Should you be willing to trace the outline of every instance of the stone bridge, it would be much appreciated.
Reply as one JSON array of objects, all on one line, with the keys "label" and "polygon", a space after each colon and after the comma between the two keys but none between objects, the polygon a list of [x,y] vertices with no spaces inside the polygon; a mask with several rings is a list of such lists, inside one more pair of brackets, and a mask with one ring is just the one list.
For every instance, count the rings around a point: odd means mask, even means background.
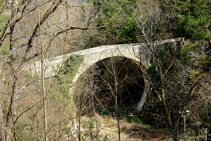
[{"label": "stone bridge", "polygon": [[[96,63],[101,60],[108,58],[117,56],[121,57],[125,57],[134,61],[139,64],[141,62],[141,66],[146,68],[150,65],[149,61],[151,52],[145,43],[136,43],[132,44],[112,45],[111,45],[97,47],[67,54],[55,57],[50,59],[46,59],[44,63],[45,73],[45,77],[51,77],[55,75],[55,68],[59,66],[58,65],[62,66],[67,60],[70,56],[75,55],[80,55],[84,58],[74,77],[72,81],[73,85],[85,71],[92,65]],[[181,38],[177,38],[179,39],[172,39],[155,42],[156,50],[157,51],[162,50],[166,44],[177,46],[178,44],[181,40]],[[138,102],[137,110],[141,110],[142,107],[146,99],[148,91],[149,91],[150,87],[148,80],[144,78],[144,91],[142,95],[142,97],[139,103]],[[41,63],[42,62],[38,61],[32,64],[28,64],[25,68],[25,70],[30,71],[34,74],[38,74],[39,75],[41,71]]]}]

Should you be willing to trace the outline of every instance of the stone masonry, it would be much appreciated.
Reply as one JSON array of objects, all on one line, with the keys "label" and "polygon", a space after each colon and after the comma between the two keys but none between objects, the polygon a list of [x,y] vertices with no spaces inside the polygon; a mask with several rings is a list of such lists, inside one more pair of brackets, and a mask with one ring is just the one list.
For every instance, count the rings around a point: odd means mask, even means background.
[{"label": "stone masonry", "polygon": [[[150,63],[149,64],[150,54],[151,52],[145,43],[135,43],[133,44],[112,45],[110,45],[97,47],[89,49],[79,51],[68,54],[55,57],[50,59],[46,59],[44,63],[45,73],[45,77],[51,77],[55,75],[55,69],[58,65],[62,66],[65,61],[72,55],[80,55],[84,56],[84,59],[79,68],[72,81],[73,85],[79,78],[89,67],[97,62],[106,58],[115,57],[113,56],[125,57],[132,60],[136,62],[139,62],[143,65],[141,66],[147,68]],[[165,44],[165,43],[172,44],[177,46],[178,44],[181,40],[181,38],[177,38],[179,39],[172,39],[155,42],[156,50],[158,51],[163,49]],[[41,63],[42,62],[38,61],[32,64],[28,64],[24,69],[24,70],[31,71],[31,73],[40,75],[41,69]],[[144,80],[145,84],[145,89],[142,98],[137,107],[138,110],[142,110],[141,109],[146,99],[146,97],[150,87],[147,79]]]}]

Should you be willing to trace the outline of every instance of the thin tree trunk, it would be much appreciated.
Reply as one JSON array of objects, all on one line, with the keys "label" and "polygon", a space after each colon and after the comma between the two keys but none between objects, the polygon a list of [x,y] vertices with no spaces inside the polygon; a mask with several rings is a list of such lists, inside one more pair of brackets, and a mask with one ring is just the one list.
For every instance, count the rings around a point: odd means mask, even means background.
[{"label": "thin tree trunk", "polygon": [[[44,140],[47,141],[48,141],[47,132],[47,118],[46,103],[46,96],[45,89],[45,85],[44,74],[45,76],[44,67],[44,58],[45,60],[44,55],[42,42],[42,38],[40,28],[41,24],[40,26],[39,24],[39,30],[40,37],[41,53],[41,83],[42,87],[43,103],[43,108],[44,120],[43,118],[44,122]],[[39,19],[39,23],[40,24],[40,10],[38,6],[38,13]]]},{"label": "thin tree trunk", "polygon": [[1,56],[1,52],[0,54],[0,141],[5,141],[5,137],[4,126],[3,114],[2,103],[1,104],[2,100],[2,82],[1,71],[2,67]]},{"label": "thin tree trunk", "polygon": [[16,100],[15,99],[16,95],[18,94],[17,91],[18,79],[18,75],[16,74],[12,74],[14,75],[13,78],[12,94],[10,100],[9,108],[8,109],[7,113],[6,126],[8,130],[7,129],[7,134],[5,135],[6,137],[5,136],[6,141],[10,141],[12,136],[13,136],[13,132],[12,132],[14,129],[13,123],[12,118],[13,120],[14,113],[16,113],[16,107],[14,107],[18,104],[14,104],[18,101]]},{"label": "thin tree trunk", "polygon": [[92,91],[92,105],[95,119],[96,125],[96,133],[97,141],[99,141],[99,128],[97,119],[96,114],[94,102],[94,95]]},{"label": "thin tree trunk", "polygon": [[95,107],[94,98],[95,90],[93,82],[94,82],[93,77],[93,75],[89,75],[90,79],[91,88],[92,92],[91,93],[92,105],[95,119],[96,125],[96,133],[97,141],[99,141],[99,127],[96,115]]},{"label": "thin tree trunk", "polygon": [[112,65],[114,80],[115,92],[114,93],[115,103],[116,109],[115,107],[116,111],[115,110],[117,118],[118,133],[118,137],[119,141],[121,140],[120,135],[121,134],[120,130],[120,126],[119,119],[120,121],[119,117],[120,118],[119,112],[118,97],[118,77],[117,79],[118,75],[117,77],[115,62],[113,62],[117,60],[112,60]]},{"label": "thin tree trunk", "polygon": [[37,130],[36,133],[37,131],[36,137],[37,135],[37,141],[39,141],[40,137],[39,139],[39,118],[40,120],[39,115],[39,106],[40,108],[39,104],[40,106],[39,102],[38,104],[37,108],[38,106],[37,113],[37,128],[36,126]]},{"label": "thin tree trunk", "polygon": [[[10,99],[10,103],[8,109],[6,119],[6,124],[7,130],[5,135],[5,139],[6,141],[10,141],[12,136],[14,136],[14,139],[16,139],[15,134],[15,125],[13,123],[13,117],[16,116],[16,110],[17,104],[16,104],[18,97],[18,83],[19,73],[15,71],[14,64],[15,59],[14,58],[12,53],[10,56],[10,60],[9,65],[13,80],[12,81],[12,90]],[[10,51],[14,50],[13,49],[13,35],[15,24],[11,24],[10,27],[9,44],[10,42]],[[15,10],[14,7],[11,11],[10,21],[11,19],[11,22],[14,18]],[[13,2],[12,3],[13,5]]]},{"label": "thin tree trunk", "polygon": [[[19,79],[18,81],[19,77],[19,73],[18,71],[15,77],[16,79],[15,89],[14,87],[14,96],[13,109],[12,107],[13,111],[13,118],[16,117],[17,113],[18,115],[17,110],[18,101],[19,97],[18,93],[18,89]],[[16,127],[15,123],[13,121],[12,123],[14,124],[13,127],[13,136],[15,140],[16,141],[17,140],[16,133]]]},{"label": "thin tree trunk", "polygon": [[[78,116],[78,128],[77,125],[77,121],[76,123],[77,120],[75,120],[75,125],[76,135],[78,132],[78,141],[81,141],[81,135],[80,131],[81,121],[81,114],[82,108],[82,104],[80,101],[79,105],[80,103],[79,108],[79,112],[77,109],[77,114],[75,114]],[[77,118],[75,115],[75,119],[77,119]]]},{"label": "thin tree trunk", "polygon": [[45,141],[48,141],[47,134],[47,119],[46,104],[46,97],[45,90],[44,81],[44,77],[43,70],[44,72],[43,65],[43,60],[42,62],[42,66],[41,64],[42,68],[41,67],[42,71],[42,87],[43,101],[43,106],[44,110],[43,108],[44,114],[44,131]]},{"label": "thin tree trunk", "polygon": [[44,64],[44,60],[42,48],[41,46],[41,74],[42,80],[41,78],[42,83],[41,81],[42,85],[42,89],[43,101],[43,110],[44,114],[43,112],[44,116],[44,135],[45,139],[43,140],[48,141],[47,134],[47,119],[46,104],[46,97],[45,88],[44,73],[44,66],[43,62]]}]

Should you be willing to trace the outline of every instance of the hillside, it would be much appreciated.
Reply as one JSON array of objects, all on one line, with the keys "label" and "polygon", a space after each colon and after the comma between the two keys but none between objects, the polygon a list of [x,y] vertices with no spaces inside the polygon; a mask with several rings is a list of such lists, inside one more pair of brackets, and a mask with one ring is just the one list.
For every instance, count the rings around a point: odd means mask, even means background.
[{"label": "hillside", "polygon": [[[1,0],[0,5],[0,113],[0,141],[56,140],[60,141],[67,140],[95,140],[99,141],[134,140],[172,140],[176,141],[185,139],[190,140],[207,140],[207,134],[211,132],[211,118],[210,79],[211,59],[210,55],[211,43],[211,0],[192,1],[176,0],[118,0],[114,1],[108,0]],[[84,56],[73,56],[66,59],[63,66],[58,64],[54,69],[56,75],[52,77],[46,77],[45,72],[49,66],[44,63],[47,59],[86,49],[109,45],[130,44],[133,43],[144,43],[149,52],[146,56],[141,50],[138,56],[144,56],[145,59],[136,60],[125,57],[114,56],[102,59],[87,69],[76,83],[72,84],[73,78]],[[174,38],[185,39],[175,45],[165,43],[162,50],[155,44],[159,41]],[[25,66],[34,65],[35,61],[40,61],[40,66],[35,68],[41,73],[39,74],[24,70]],[[140,101],[144,104],[137,110],[137,105]],[[146,67],[142,64],[146,59]]]}]

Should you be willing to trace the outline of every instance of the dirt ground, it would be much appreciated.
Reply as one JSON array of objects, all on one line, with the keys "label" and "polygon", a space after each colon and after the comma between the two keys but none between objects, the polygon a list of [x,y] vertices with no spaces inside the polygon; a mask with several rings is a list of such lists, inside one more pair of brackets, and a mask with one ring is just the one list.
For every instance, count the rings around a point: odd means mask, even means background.
[{"label": "dirt ground", "polygon": [[[121,120],[120,123],[121,141],[169,141],[173,141],[173,139],[167,134],[166,129],[153,129],[149,126],[141,123],[130,123],[125,120]],[[96,118],[98,122],[99,132],[99,139],[105,141],[118,141],[118,130],[117,121],[110,117],[102,117],[98,115]],[[95,117],[91,118],[83,117],[82,123],[83,129],[85,131],[83,131],[81,136],[82,140],[88,141],[95,140],[97,139],[96,134],[96,130]]]}]

